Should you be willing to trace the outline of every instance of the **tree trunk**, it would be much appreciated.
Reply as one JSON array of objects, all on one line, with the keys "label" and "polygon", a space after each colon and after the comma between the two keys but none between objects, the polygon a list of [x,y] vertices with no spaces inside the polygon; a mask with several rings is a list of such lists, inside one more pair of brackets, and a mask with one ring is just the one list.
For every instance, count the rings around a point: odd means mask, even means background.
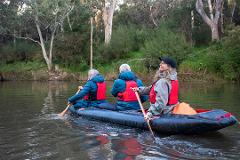
[{"label": "tree trunk", "polygon": [[114,13],[117,0],[111,0],[109,1],[109,5],[107,7],[107,0],[105,0],[105,5],[103,9],[103,19],[105,31],[105,43],[107,46],[110,42],[112,33],[112,23],[113,15]]},{"label": "tree trunk", "polygon": [[53,68],[51,67],[53,66],[52,61],[53,53],[52,52],[53,48],[53,44],[55,36],[55,32],[56,30],[55,28],[53,32],[52,32],[50,44],[49,53],[49,67],[51,72]]},{"label": "tree trunk", "polygon": [[211,31],[212,35],[211,33],[212,37],[212,41],[217,40],[219,40],[219,35],[218,24],[212,23],[211,27]]},{"label": "tree trunk", "polygon": [[[210,0],[208,0],[208,4],[210,17],[208,16],[204,10],[203,0],[197,0],[196,3],[196,9],[199,14],[200,14],[204,21],[211,29],[212,33],[212,41],[217,40],[218,42],[219,38],[219,28],[218,30],[219,20],[222,13],[222,6],[223,0],[215,0],[214,5],[213,7],[212,5],[212,1]],[[214,12],[213,10],[214,7]]]},{"label": "tree trunk", "polygon": [[13,38],[14,48],[16,45],[16,30],[14,28],[14,40]]},{"label": "tree trunk", "polygon": [[231,6],[231,20],[230,18],[231,23],[233,23],[233,19],[236,7],[236,0],[228,0],[228,5]]},{"label": "tree trunk", "polygon": [[155,26],[156,27],[158,27],[158,25],[153,16],[152,10],[152,6],[150,6],[150,18],[152,19],[153,23]]},{"label": "tree trunk", "polygon": [[93,44],[93,19],[92,16],[90,22],[91,20],[91,27],[90,40],[90,69],[94,68],[93,67],[93,46],[92,48]]},{"label": "tree trunk", "polygon": [[[45,61],[47,65],[49,71],[53,70],[52,69],[52,63],[51,59],[48,58],[45,45],[44,42],[41,30],[40,31],[40,27],[38,23],[38,18],[39,17],[35,16],[35,22],[39,37],[42,50],[42,53]],[[52,42],[52,37],[51,40]]]}]

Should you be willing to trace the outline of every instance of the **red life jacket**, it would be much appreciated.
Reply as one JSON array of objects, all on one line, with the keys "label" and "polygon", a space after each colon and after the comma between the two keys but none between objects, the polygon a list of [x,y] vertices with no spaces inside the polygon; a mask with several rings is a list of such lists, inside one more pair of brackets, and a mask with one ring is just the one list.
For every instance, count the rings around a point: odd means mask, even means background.
[{"label": "red life jacket", "polygon": [[118,93],[118,100],[124,101],[126,102],[137,101],[137,100],[136,96],[134,92],[131,88],[138,87],[136,82],[133,80],[129,80],[131,81],[125,81],[126,83],[126,87],[124,92]]},{"label": "red life jacket", "polygon": [[85,96],[84,97],[85,100],[92,100],[90,101],[97,100],[105,100],[106,98],[106,86],[105,82],[100,82],[96,83],[97,85],[97,90],[96,95],[90,95],[90,93],[89,93]]},{"label": "red life jacket", "polygon": [[171,89],[168,101],[168,105],[173,105],[177,103],[178,103],[178,99],[179,85],[178,80],[172,80],[171,83],[172,88]]},{"label": "red life jacket", "polygon": [[152,86],[149,93],[149,99],[151,104],[154,104],[156,101],[156,91],[155,93],[154,88],[156,83],[155,81],[152,85]]},{"label": "red life jacket", "polygon": [[98,87],[97,92],[97,100],[105,100],[106,98],[106,86],[105,82],[101,82],[103,83],[97,83],[97,89]]},{"label": "red life jacket", "polygon": [[[169,96],[167,105],[172,105],[178,103],[178,95],[179,85],[178,80],[171,80],[171,86],[172,86]],[[152,103],[153,105],[156,101],[156,91],[155,93],[154,89],[156,82],[155,82],[152,86],[150,90],[149,97],[151,105]]]}]

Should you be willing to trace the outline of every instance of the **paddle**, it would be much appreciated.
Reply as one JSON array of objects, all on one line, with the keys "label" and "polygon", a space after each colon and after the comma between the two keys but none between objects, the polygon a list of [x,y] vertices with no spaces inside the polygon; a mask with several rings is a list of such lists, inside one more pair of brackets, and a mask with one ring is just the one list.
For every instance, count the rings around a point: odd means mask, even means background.
[{"label": "paddle", "polygon": [[[143,114],[144,118],[146,117],[146,113],[144,107],[142,105],[138,92],[132,88],[135,93],[136,96],[141,109]],[[146,119],[148,127],[153,137],[154,137],[154,134],[150,124],[150,122],[151,121],[147,120]]]},{"label": "paddle", "polygon": [[[63,117],[66,113],[71,105],[71,103],[69,103],[65,109],[60,113],[58,115]],[[81,85],[76,93],[77,95],[79,93],[82,88]]]}]

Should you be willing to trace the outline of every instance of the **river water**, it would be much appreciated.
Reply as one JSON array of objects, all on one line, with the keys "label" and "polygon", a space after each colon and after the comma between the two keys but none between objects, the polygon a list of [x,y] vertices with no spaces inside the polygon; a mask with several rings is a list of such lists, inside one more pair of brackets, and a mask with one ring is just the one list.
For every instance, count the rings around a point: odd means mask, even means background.
[{"label": "river water", "polygon": [[[76,92],[76,89],[79,83],[63,82],[30,82],[0,82],[0,160],[41,159],[65,159],[69,160],[80,159],[94,159],[98,160],[111,159],[197,159],[239,159],[240,155],[240,129],[239,125],[235,125],[216,132],[200,135],[173,135],[169,136],[163,135],[158,135],[154,140],[149,131],[112,124],[110,124],[78,118],[74,118],[68,115],[61,118],[56,114],[60,112],[66,107],[66,99]],[[219,108],[229,111],[238,118],[240,117],[240,85],[236,84],[216,84],[186,83],[180,83],[180,100],[189,103],[194,107],[210,109]],[[108,94],[108,100],[114,103],[114,98]],[[108,82],[109,90],[112,82]]]}]

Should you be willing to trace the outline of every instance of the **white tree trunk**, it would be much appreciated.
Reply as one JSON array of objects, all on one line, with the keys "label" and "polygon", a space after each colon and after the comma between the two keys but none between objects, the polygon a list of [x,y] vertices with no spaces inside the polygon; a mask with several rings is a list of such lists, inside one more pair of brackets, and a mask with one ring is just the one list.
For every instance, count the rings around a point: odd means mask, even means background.
[{"label": "white tree trunk", "polygon": [[52,61],[48,58],[46,49],[42,34],[41,29],[40,31],[40,27],[38,23],[38,18],[39,17],[35,16],[36,20],[35,22],[39,37],[42,50],[42,53],[45,61],[47,65],[49,71],[53,70],[52,69]]},{"label": "white tree trunk", "polygon": [[152,11],[152,6],[150,6],[150,16],[152,20],[154,25],[156,26],[154,27],[158,27],[158,25],[154,18]]},{"label": "white tree trunk", "polygon": [[215,40],[219,40],[220,38],[219,37],[219,33],[218,24],[212,23],[212,26],[210,27],[211,29],[212,40],[214,41]]},{"label": "white tree trunk", "polygon": [[228,6],[232,7],[231,8],[231,24],[233,21],[234,14],[236,7],[236,3],[237,5],[236,0],[228,0]]},{"label": "white tree trunk", "polygon": [[[58,26],[62,27],[62,31],[63,29],[63,24],[64,20],[74,8],[71,3],[69,4],[66,3],[64,8],[60,8],[58,5],[58,3],[55,4],[58,6],[55,6],[54,22],[51,26],[50,24],[51,32],[51,37],[49,46],[49,50],[47,53],[45,42],[43,38],[42,33],[40,26],[40,23],[38,15],[39,15],[38,8],[38,3],[35,2],[37,1],[32,1],[32,5],[33,9],[35,23],[39,37],[40,41],[39,42],[27,37],[26,38],[38,43],[41,46],[42,52],[43,57],[47,65],[49,71],[52,71],[53,67],[52,56],[53,58],[53,44],[55,36]],[[46,39],[46,43],[48,40],[49,39]]]},{"label": "white tree trunk", "polygon": [[105,0],[105,5],[103,9],[103,19],[105,31],[105,43],[106,45],[110,43],[112,32],[112,25],[113,15],[114,13],[117,0]]},{"label": "white tree trunk", "polygon": [[211,0],[208,0],[209,12],[211,20],[213,20],[213,9]]},{"label": "white tree trunk", "polygon": [[93,67],[93,19],[92,16],[90,20],[91,22],[91,27],[90,40],[90,69],[94,68]]},{"label": "white tree trunk", "polygon": [[[216,40],[218,41],[220,37],[219,36],[219,31],[218,27],[220,16],[222,13],[222,6],[223,0],[215,0],[214,2],[214,6],[212,5],[212,1],[210,0],[208,0],[208,5],[209,9],[210,19],[209,17],[204,10],[203,0],[197,0],[196,3],[196,9],[199,14],[200,14],[203,19],[205,23],[207,23],[210,28],[211,28],[212,36],[212,41]],[[214,7],[214,11],[213,9]]]}]

